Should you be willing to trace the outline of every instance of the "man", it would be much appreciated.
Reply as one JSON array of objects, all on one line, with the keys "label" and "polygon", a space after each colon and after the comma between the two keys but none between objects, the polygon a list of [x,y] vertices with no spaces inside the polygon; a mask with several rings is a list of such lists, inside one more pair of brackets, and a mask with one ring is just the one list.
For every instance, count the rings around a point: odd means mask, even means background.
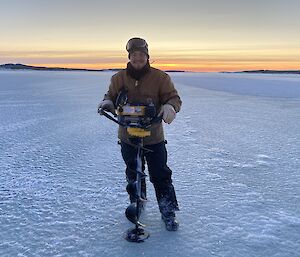
[{"label": "man", "polygon": [[[181,106],[181,100],[168,74],[160,70],[150,67],[149,61],[148,46],[147,42],[141,38],[131,38],[126,45],[129,61],[126,69],[120,71],[112,76],[110,85],[108,91],[105,95],[103,100],[97,107],[115,113],[115,102],[121,91],[125,89],[127,93],[127,98],[129,103],[146,105],[150,103],[155,105],[158,115],[163,117],[164,122],[170,124],[174,119]],[[153,151],[145,152],[143,158],[143,171],[145,168],[145,160],[147,162],[150,180],[153,183],[159,208],[162,218],[166,225],[166,229],[170,231],[174,231],[178,229],[179,224],[175,216],[175,211],[179,210],[175,192],[171,177],[172,173],[171,169],[167,166],[167,154],[162,123],[152,124],[150,129],[151,135],[144,138],[144,147]],[[126,165],[126,174],[127,182],[130,183],[136,179],[136,157],[137,151],[130,141],[130,136],[125,128],[120,126],[118,136],[121,141],[121,150],[122,156]],[[146,200],[146,184],[143,178],[142,185],[142,195]],[[135,199],[130,196],[131,203]]]}]

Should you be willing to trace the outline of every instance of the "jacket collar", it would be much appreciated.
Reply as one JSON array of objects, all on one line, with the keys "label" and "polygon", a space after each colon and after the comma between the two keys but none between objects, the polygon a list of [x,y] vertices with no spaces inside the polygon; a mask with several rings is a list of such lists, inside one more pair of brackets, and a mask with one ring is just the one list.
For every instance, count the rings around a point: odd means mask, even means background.
[{"label": "jacket collar", "polygon": [[148,60],[146,64],[142,69],[138,70],[135,69],[129,61],[127,64],[126,73],[131,77],[136,80],[140,80],[144,75],[150,71],[150,65]]}]

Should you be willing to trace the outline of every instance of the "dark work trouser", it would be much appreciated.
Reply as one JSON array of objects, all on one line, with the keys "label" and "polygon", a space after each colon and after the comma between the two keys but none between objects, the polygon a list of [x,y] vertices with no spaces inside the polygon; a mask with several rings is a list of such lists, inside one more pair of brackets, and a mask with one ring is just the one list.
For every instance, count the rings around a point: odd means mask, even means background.
[{"label": "dark work trouser", "polygon": [[[147,161],[149,176],[151,182],[153,183],[160,212],[164,215],[173,215],[175,210],[179,210],[175,192],[171,177],[172,173],[171,169],[167,165],[167,151],[165,145],[165,141],[157,144],[144,146],[146,148],[153,151],[152,152],[143,150],[142,166],[143,172],[145,169],[145,161]],[[121,142],[121,151],[123,159],[126,165],[126,177],[128,183],[136,180],[136,166],[137,148],[133,146],[123,142]],[[142,184],[142,196],[146,197],[146,186],[145,179],[143,179]]]}]

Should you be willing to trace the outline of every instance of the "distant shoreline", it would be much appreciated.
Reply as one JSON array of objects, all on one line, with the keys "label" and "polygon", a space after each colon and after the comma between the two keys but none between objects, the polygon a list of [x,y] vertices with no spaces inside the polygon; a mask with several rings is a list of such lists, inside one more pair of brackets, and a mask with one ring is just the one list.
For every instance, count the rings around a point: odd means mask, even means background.
[{"label": "distant shoreline", "polygon": [[21,64],[17,64],[9,63],[10,64],[6,64],[0,65],[0,71],[1,69],[8,70],[32,70],[51,71],[92,71],[96,72],[109,71],[118,71],[122,69],[89,69],[75,68],[71,68],[53,67],[49,67],[33,66]]},{"label": "distant shoreline", "polygon": [[[92,69],[76,68],[72,68],[52,67],[48,67],[34,66],[22,64],[18,64],[8,63],[9,64],[4,64],[0,65],[0,70],[30,70],[49,71],[90,71],[95,72],[112,71],[116,72],[124,69],[119,68],[111,69]],[[185,72],[187,71],[179,70],[167,70],[164,72]]]},{"label": "distant shoreline", "polygon": [[[73,68],[51,67],[31,66],[32,65],[19,64],[7,63],[9,64],[4,64],[0,65],[0,70],[30,70],[51,71],[81,71],[98,72],[111,71],[116,72],[124,69],[120,68],[110,69],[95,69]],[[300,70],[247,70],[243,71],[222,71],[218,73],[228,73],[233,74],[231,73],[237,74],[235,73],[262,74],[300,74]],[[190,72],[192,71],[176,70],[165,70],[165,72],[181,72],[183,73]]]},{"label": "distant shoreline", "polygon": [[300,70],[248,70],[244,71],[228,72],[224,71],[220,73],[253,73],[258,74],[256,73],[265,74],[300,74]]}]

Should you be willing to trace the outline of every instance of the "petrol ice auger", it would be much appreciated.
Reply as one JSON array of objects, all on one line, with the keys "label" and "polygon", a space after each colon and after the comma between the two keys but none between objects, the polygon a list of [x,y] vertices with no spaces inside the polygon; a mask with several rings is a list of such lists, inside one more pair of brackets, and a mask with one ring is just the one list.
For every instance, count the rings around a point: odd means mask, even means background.
[{"label": "petrol ice auger", "polygon": [[135,227],[126,231],[125,238],[127,241],[140,243],[145,241],[151,235],[143,229],[145,226],[139,220],[143,203],[146,200],[142,198],[141,191],[141,181],[147,175],[143,172],[142,165],[143,151],[152,151],[143,147],[143,141],[144,137],[150,136],[151,133],[149,129],[152,124],[161,122],[161,117],[157,117],[156,109],[153,103],[146,105],[132,105],[127,103],[127,96],[125,91],[120,93],[116,102],[116,114],[111,114],[102,109],[98,110],[99,114],[104,116],[114,122],[126,128],[131,140],[131,145],[137,148],[136,165],[136,181],[128,183],[126,189],[129,194],[135,200],[126,208],[125,214],[128,220],[135,224]]}]

